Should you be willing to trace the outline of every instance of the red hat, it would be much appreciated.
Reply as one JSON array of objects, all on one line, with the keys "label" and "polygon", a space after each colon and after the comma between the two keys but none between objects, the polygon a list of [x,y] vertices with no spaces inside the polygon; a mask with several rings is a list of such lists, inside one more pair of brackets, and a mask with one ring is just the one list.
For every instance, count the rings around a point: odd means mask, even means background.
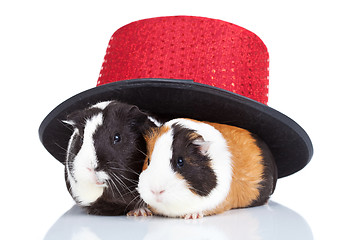
[{"label": "red hat", "polygon": [[313,151],[311,141],[305,131],[295,122],[283,114],[267,106],[268,96],[268,76],[269,56],[266,47],[259,37],[244,28],[224,21],[200,17],[180,16],[147,19],[137,21],[122,27],[115,32],[110,40],[96,87],[78,94],[67,100],[54,109],[44,120],[39,129],[40,138],[44,146],[55,158],[64,163],[65,159],[64,151],[72,132],[60,123],[72,111],[83,109],[100,101],[111,100],[118,100],[135,105],[160,117],[167,119],[183,117],[228,124],[244,128],[262,138],[270,148],[277,164],[279,177],[284,177],[300,170],[310,161]]}]

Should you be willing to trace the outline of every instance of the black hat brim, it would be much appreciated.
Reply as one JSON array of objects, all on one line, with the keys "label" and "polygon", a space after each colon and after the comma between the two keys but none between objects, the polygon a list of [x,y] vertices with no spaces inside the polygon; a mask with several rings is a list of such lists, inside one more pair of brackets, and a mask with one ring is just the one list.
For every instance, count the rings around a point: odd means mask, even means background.
[{"label": "black hat brim", "polygon": [[158,79],[135,79],[116,82],[98,86],[78,94],[63,102],[48,114],[41,124],[39,130],[40,140],[49,153],[61,162],[65,163],[67,145],[73,130],[62,122],[71,112],[85,108],[102,101],[111,100],[118,100],[129,104],[133,104],[144,110],[164,119],[171,119],[181,117],[226,124],[244,128],[260,137],[269,146],[277,164],[279,178],[290,175],[302,169],[311,159],[313,152],[311,140],[305,131],[295,122],[285,115],[264,104],[231,92],[214,87],[194,82],[190,80]]}]

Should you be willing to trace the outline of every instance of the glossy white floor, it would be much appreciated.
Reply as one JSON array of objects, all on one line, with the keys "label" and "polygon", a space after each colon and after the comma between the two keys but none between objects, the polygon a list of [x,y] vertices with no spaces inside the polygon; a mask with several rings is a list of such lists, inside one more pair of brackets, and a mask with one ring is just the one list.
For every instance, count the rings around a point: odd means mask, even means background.
[{"label": "glossy white floor", "polygon": [[[0,239],[215,239],[360,239],[356,218],[360,215],[359,194],[359,139],[360,131],[359,102],[360,30],[356,1],[302,1],[295,4],[285,1],[177,1],[130,1],[126,3],[118,1],[62,1],[57,3],[35,0],[35,1],[0,2],[1,36],[0,40],[1,112],[0,122],[1,130],[1,188],[0,207],[2,224],[0,234]],[[233,210],[221,215],[188,221],[156,217],[143,219],[88,216],[75,206],[66,189],[63,174],[63,166],[50,156],[42,146],[37,135],[38,126],[47,113],[64,100],[82,91],[95,86],[108,42],[112,33],[119,27],[132,21],[149,17],[180,14],[213,17],[236,23],[256,33],[267,45],[270,55],[270,98],[269,105],[297,121],[308,133],[313,141],[315,153],[309,165],[298,173],[279,180],[276,190],[269,205],[250,209]]]},{"label": "glossy white floor", "polygon": [[271,202],[266,206],[237,210],[232,210],[220,215],[208,217],[196,220],[173,219],[160,217],[107,217],[89,216],[85,214],[79,207],[75,206],[58,219],[46,234],[45,239],[140,239],[144,239],[148,240],[153,239],[212,239],[216,240],[245,239],[294,239],[309,240],[313,238],[311,229],[306,221],[297,213],[275,202]]}]

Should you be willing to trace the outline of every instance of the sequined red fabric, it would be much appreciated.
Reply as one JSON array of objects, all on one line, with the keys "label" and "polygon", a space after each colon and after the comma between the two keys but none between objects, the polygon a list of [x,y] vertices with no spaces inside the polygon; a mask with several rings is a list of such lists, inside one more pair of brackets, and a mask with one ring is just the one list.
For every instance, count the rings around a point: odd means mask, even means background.
[{"label": "sequined red fabric", "polygon": [[269,57],[266,46],[255,34],[241,27],[224,21],[200,17],[179,16],[163,17],[142,20],[128,24],[116,31],[111,38],[106,53],[98,81],[97,86],[116,81],[143,78],[190,79],[196,82],[217,87],[245,96],[262,103],[267,104],[268,98],[268,75]]}]

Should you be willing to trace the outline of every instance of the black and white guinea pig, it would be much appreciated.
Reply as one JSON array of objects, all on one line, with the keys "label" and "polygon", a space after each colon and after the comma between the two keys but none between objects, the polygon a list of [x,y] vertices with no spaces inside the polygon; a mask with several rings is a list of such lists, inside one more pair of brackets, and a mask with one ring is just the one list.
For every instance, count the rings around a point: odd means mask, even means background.
[{"label": "black and white guinea pig", "polygon": [[70,114],[65,122],[73,127],[73,133],[69,141],[68,146],[65,167],[65,176],[68,189],[71,195],[78,205],[85,207],[90,214],[105,215],[121,215],[133,208],[139,196],[136,188],[145,157],[146,147],[146,142],[144,138],[144,133],[149,129],[156,126],[158,122],[135,106],[116,101],[101,102],[90,107]]},{"label": "black and white guinea pig", "polygon": [[[146,137],[148,150],[142,173],[139,178],[138,191],[141,197],[148,205],[149,209],[136,209],[127,215],[151,215],[151,212],[170,217],[197,218],[207,215],[217,214],[230,209],[248,207],[261,205],[266,203],[273,192],[277,181],[277,169],[270,150],[264,142],[246,130],[228,125],[197,121],[188,119],[173,119],[159,128],[152,130]],[[140,210],[145,214],[138,214]]]}]

